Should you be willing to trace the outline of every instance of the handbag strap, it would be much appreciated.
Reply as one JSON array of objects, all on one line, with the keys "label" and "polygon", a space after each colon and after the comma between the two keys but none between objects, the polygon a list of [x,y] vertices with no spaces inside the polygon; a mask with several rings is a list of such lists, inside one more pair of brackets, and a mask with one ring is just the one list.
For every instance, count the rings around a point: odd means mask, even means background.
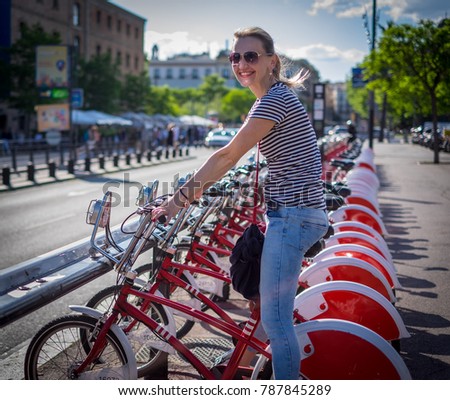
[{"label": "handbag strap", "polygon": [[257,218],[258,197],[259,179],[259,158],[260,148],[260,144],[258,141],[257,147],[256,166],[256,170],[254,186],[253,201],[253,211],[252,220],[253,224],[256,224]]}]

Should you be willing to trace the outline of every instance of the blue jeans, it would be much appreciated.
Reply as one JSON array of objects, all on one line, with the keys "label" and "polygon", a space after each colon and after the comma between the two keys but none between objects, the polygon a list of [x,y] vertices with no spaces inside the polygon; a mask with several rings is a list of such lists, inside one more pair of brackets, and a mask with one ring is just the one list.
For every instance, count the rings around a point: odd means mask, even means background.
[{"label": "blue jeans", "polygon": [[267,225],[261,263],[260,299],[261,305],[261,320],[264,330],[269,338],[272,351],[272,362],[275,379],[298,379],[300,363],[300,350],[294,330],[293,319],[294,300],[296,295],[298,284],[298,279],[304,254],[313,244],[323,237],[328,228],[328,219],[325,210],[306,208],[289,208],[281,207],[275,210],[267,210]]}]

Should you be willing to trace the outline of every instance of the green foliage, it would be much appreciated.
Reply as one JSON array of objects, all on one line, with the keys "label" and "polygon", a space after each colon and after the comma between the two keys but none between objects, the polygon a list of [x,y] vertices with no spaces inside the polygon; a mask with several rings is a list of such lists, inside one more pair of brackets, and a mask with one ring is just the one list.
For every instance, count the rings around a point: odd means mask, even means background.
[{"label": "green foliage", "polygon": [[[371,81],[368,87],[376,92],[377,103],[381,104],[382,94],[386,92],[390,116],[397,122],[402,121],[407,118],[413,121],[419,116],[429,119],[445,116],[449,117],[450,61],[450,19],[444,19],[438,24],[428,20],[423,20],[416,26],[406,24],[396,25],[389,23],[380,40],[378,48],[373,52],[372,56],[366,57],[362,65],[365,69],[366,77]],[[355,109],[358,104],[351,103]]]},{"label": "green foliage", "polygon": [[85,103],[83,108],[92,109],[109,113],[116,113],[120,111],[119,99],[121,91],[120,72],[118,65],[112,63],[111,58],[109,54],[104,54],[93,57],[88,61],[81,59],[79,60],[77,74],[79,87],[84,88]]},{"label": "green foliage", "polygon": [[222,105],[219,117],[221,121],[239,123],[243,122],[243,118],[248,112],[255,100],[255,97],[252,92],[247,89],[239,89],[235,88],[237,89],[232,89],[223,97],[222,101]]},{"label": "green foliage", "polygon": [[[2,87],[3,90],[9,90],[8,102],[11,107],[20,109],[27,114],[32,114],[36,105],[40,103],[35,83],[36,57],[36,47],[40,45],[58,45],[62,43],[59,34],[55,33],[50,34],[46,33],[41,25],[37,24],[29,28],[26,24],[22,24],[20,32],[20,37],[10,48],[5,50],[9,53],[10,61],[8,65],[2,63],[1,71],[3,76],[9,77],[9,87]],[[51,103],[47,100],[46,103]]]},{"label": "green foliage", "polygon": [[148,101],[150,94],[150,90],[148,73],[145,71],[140,74],[136,76],[136,75],[127,74],[121,87],[121,94],[120,98],[121,104],[121,109],[124,111],[141,112],[144,110],[145,106]]},{"label": "green foliage", "polygon": [[152,86],[150,92],[149,100],[145,108],[145,112],[150,115],[155,114],[180,115],[180,107],[178,103],[174,93],[170,88],[166,86],[160,87],[156,87]]}]

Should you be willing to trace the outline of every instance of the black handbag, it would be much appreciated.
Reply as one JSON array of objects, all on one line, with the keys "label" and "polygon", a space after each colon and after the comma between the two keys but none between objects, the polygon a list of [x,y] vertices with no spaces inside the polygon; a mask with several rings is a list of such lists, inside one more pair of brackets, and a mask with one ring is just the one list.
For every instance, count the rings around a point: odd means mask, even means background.
[{"label": "black handbag", "polygon": [[254,188],[254,198],[252,224],[246,228],[242,235],[237,241],[231,252],[230,259],[231,266],[230,269],[230,274],[233,288],[245,298],[249,300],[256,300],[259,298],[260,266],[261,258],[264,241],[264,236],[256,222],[256,215],[259,173],[259,143],[258,145],[258,152],[256,164],[257,165]]}]

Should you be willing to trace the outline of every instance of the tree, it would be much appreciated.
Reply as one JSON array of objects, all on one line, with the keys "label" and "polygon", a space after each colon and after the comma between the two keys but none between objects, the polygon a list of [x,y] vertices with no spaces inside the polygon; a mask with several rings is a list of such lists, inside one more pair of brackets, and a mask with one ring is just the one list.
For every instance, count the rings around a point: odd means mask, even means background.
[{"label": "tree", "polygon": [[85,109],[93,109],[109,113],[117,113],[120,109],[119,101],[121,90],[120,71],[117,63],[113,65],[110,54],[102,54],[94,57],[87,61],[83,59],[79,60],[77,73],[78,85],[84,89],[85,105]]},{"label": "tree", "polygon": [[449,103],[448,96],[448,90],[450,86],[450,19],[446,18],[438,24],[429,20],[422,20],[416,27],[407,24],[397,25],[390,23],[384,31],[379,43],[379,47],[374,53],[373,60],[367,59],[364,64],[371,82],[371,88],[388,91],[392,97],[389,101],[395,109],[410,113],[418,110],[424,115],[431,115],[434,133],[434,162],[439,163],[439,139],[437,129],[438,116],[444,112]]},{"label": "tree", "polygon": [[127,74],[122,85],[121,90],[121,94],[120,98],[121,102],[121,110],[126,111],[140,112],[144,110],[150,94],[150,89],[148,73],[144,70],[142,73],[136,76],[136,75]]},{"label": "tree", "polygon": [[157,87],[152,86],[150,92],[149,100],[147,103],[145,111],[148,114],[180,115],[180,107],[175,96],[173,91],[167,86]]},{"label": "tree", "polygon": [[7,100],[11,108],[15,108],[21,110],[26,116],[26,125],[25,132],[29,133],[29,116],[35,113],[35,107],[39,102],[39,95],[37,90],[35,81],[36,73],[36,47],[40,45],[59,45],[61,41],[59,33],[47,34],[39,23],[29,27],[24,23],[20,29],[20,37],[9,49],[5,49],[9,56],[9,64],[2,62],[0,71],[2,76],[10,79],[2,79],[3,83],[9,82],[9,87],[2,86],[2,92],[10,94]]},{"label": "tree", "polygon": [[224,96],[222,100],[222,104],[220,112],[220,120],[225,121],[236,123],[242,123],[242,117],[246,115],[255,101],[255,97],[251,91],[247,89],[243,89],[235,88],[237,89],[232,89]]}]

